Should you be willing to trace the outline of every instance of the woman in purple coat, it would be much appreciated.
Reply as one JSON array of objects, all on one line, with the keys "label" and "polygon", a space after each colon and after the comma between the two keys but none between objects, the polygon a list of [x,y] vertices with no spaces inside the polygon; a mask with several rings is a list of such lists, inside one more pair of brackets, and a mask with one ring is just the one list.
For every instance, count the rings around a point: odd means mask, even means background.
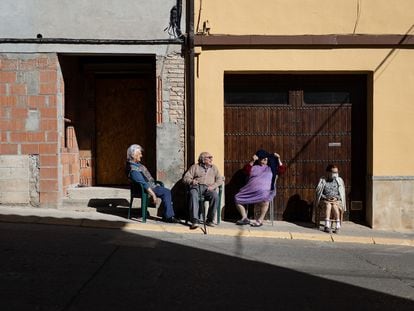
[{"label": "woman in purple coat", "polygon": [[[283,173],[285,170],[278,153],[271,154],[263,150],[258,150],[249,163],[245,165],[244,170],[249,176],[248,182],[235,196],[235,203],[242,217],[242,218],[235,223],[238,225],[245,225],[249,224],[254,227],[259,227],[263,225],[263,221],[269,207],[269,202],[274,199],[276,193],[275,184],[276,176]],[[245,206],[249,204],[254,204],[260,207],[260,217],[251,223],[247,217],[247,214]]]}]

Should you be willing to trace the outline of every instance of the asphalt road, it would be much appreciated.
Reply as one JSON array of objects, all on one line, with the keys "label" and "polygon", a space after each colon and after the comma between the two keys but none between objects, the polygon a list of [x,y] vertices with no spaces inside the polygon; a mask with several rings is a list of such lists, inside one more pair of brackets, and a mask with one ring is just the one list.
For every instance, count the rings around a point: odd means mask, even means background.
[{"label": "asphalt road", "polygon": [[0,310],[245,310],[414,310],[414,247],[370,245],[285,240],[224,237],[150,232],[128,232],[117,229],[102,229],[47,225],[0,223]]}]

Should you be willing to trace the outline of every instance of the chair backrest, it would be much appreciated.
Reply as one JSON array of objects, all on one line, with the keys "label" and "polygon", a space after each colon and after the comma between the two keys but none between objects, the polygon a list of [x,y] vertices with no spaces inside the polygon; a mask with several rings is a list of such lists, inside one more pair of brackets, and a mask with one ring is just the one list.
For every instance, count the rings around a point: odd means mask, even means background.
[{"label": "chair backrest", "polygon": [[137,198],[141,198],[142,196],[142,184],[132,181],[130,181],[131,198],[132,197]]},{"label": "chair backrest", "polygon": [[[146,192],[142,184],[134,181],[130,180],[130,184],[131,196],[135,198],[141,198],[143,194],[146,194]],[[160,181],[155,181],[155,184],[164,187],[164,183]]]}]

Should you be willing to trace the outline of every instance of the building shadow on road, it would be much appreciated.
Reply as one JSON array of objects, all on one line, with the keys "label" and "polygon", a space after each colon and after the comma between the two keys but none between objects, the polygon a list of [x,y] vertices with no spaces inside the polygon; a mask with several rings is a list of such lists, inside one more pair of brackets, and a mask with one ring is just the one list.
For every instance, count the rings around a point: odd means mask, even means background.
[{"label": "building shadow on road", "polygon": [[[113,198],[93,198],[89,200],[89,201],[87,206],[95,209],[99,213],[117,216],[123,218],[128,219],[129,201],[125,199]],[[147,219],[156,220],[160,220],[162,216],[163,211],[163,207],[161,206],[158,207],[153,204],[149,204],[148,209],[156,209],[153,217],[147,209]],[[142,218],[142,211],[141,207],[135,207],[135,203],[131,210],[131,218]]]},{"label": "building shadow on road", "polygon": [[102,213],[114,215],[127,218],[128,214],[129,201],[125,199],[115,198],[107,198],[103,199],[99,198],[93,198],[88,201],[88,202],[87,206],[90,207],[95,208],[97,212]]},{"label": "building shadow on road", "polygon": [[[414,301],[335,281],[261,262],[244,259],[239,256],[222,254],[231,251],[214,252],[152,238],[121,230],[122,224],[114,229],[103,229],[63,226],[9,223],[0,223],[0,242],[2,246],[0,300],[7,310],[193,310],[320,310],[331,308],[338,310],[414,310]],[[200,235],[200,239],[209,237]]]},{"label": "building shadow on road", "polygon": [[[125,218],[127,219],[128,217],[129,200],[121,198],[113,198],[109,197],[107,198],[90,198],[87,204],[87,206],[95,209],[98,213],[108,214]],[[174,210],[177,217],[184,220],[188,218],[187,187],[181,180],[178,180],[171,189],[172,199]],[[159,220],[163,215],[163,204],[159,204],[155,205],[150,201],[148,206],[149,210],[155,210],[151,214],[155,216],[151,216],[149,212],[147,215],[148,219]],[[141,202],[141,198],[135,198],[131,213],[134,218],[142,218]]]}]

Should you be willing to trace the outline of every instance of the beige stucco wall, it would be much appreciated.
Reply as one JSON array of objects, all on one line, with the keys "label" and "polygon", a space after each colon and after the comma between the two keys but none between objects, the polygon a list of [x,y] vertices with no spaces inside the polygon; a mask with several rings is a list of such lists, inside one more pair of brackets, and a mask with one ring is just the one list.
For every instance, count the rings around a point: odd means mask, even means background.
[{"label": "beige stucco wall", "polygon": [[371,227],[376,228],[391,230],[414,230],[414,177],[407,177],[403,178],[399,177],[394,178],[395,177],[375,177],[372,183],[372,201],[373,205],[372,214],[372,220]]},{"label": "beige stucco wall", "polygon": [[414,176],[414,164],[412,160],[414,153],[414,106],[411,101],[414,96],[414,55],[413,50],[404,50],[396,51],[390,55],[391,50],[387,49],[368,50],[364,49],[339,49],[336,50],[203,50],[198,57],[198,74],[196,80],[195,124],[196,146],[196,154],[203,150],[208,150],[216,155],[216,164],[223,170],[224,147],[223,102],[223,77],[225,72],[247,72],[251,71],[270,72],[373,72],[373,105],[372,114],[374,130],[372,136],[373,154],[367,159],[372,166],[372,176]]},{"label": "beige stucco wall", "polygon": [[[367,161],[369,170],[367,174],[368,178],[379,176],[414,176],[414,134],[414,106],[412,102],[414,95],[414,50],[368,49],[286,50],[202,50],[196,59],[195,118],[195,154],[205,150],[211,151],[220,170],[224,172],[224,99],[223,78],[225,72],[281,72],[300,73],[365,72],[373,75],[372,95],[372,103],[367,102],[369,115],[367,122],[369,151],[366,159],[361,158],[361,161]],[[402,192],[398,195],[401,199],[389,204],[390,200],[384,201],[379,194],[387,192],[367,189],[370,196],[367,217],[368,224],[376,228],[397,229],[414,227],[414,219],[402,220],[404,216],[412,214],[414,203],[410,198],[410,194]],[[381,183],[381,189],[385,187],[408,189],[414,180],[410,179],[402,187],[398,186],[401,181],[396,180],[386,183]],[[382,219],[383,215],[393,215],[393,220],[389,219],[387,226]],[[380,184],[373,181],[372,188]],[[368,125],[372,119],[373,129]]]},{"label": "beige stucco wall", "polygon": [[[224,134],[223,106],[224,98],[223,79],[225,72],[322,73],[369,73],[372,77],[372,85],[368,85],[368,117],[367,121],[368,143],[367,159],[360,158],[368,163],[367,180],[367,222],[371,227],[389,229],[414,229],[414,200],[412,196],[414,181],[414,109],[412,102],[414,95],[414,49],[351,49],[347,48],[337,49],[256,49],[212,48],[199,49],[195,64],[196,72],[195,105],[195,153],[207,150],[213,153],[220,170],[224,169]],[[208,0],[195,2],[195,31],[201,33],[204,20],[209,20],[210,35],[275,35],[372,34],[414,34],[414,1],[410,0],[275,0],[263,0],[254,2],[247,0]]]},{"label": "beige stucco wall", "polygon": [[244,0],[195,0],[195,31],[201,31],[204,20],[209,20],[211,34],[230,34],[239,35],[243,34],[276,35],[331,34],[348,34],[352,33],[363,34],[389,34],[406,33],[413,24],[414,20],[413,0],[288,0],[262,0],[258,1]]},{"label": "beige stucco wall", "polygon": [[400,50],[393,53],[382,67],[377,70],[374,79],[374,103],[373,120],[374,130],[373,161],[374,175],[379,176],[390,176],[394,175],[405,176],[414,176],[414,138],[412,134],[414,131],[414,107],[413,103],[414,89],[414,50]]}]

